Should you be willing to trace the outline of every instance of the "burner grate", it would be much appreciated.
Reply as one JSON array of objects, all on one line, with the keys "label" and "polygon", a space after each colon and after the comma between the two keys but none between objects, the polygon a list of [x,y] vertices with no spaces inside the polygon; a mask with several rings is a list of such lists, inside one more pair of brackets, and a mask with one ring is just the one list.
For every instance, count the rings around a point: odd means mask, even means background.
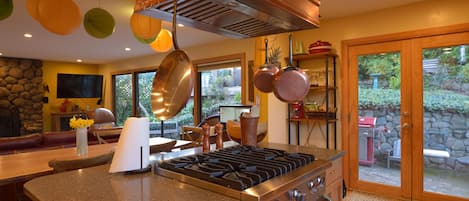
[{"label": "burner grate", "polygon": [[196,155],[178,158],[162,162],[159,167],[186,175],[238,190],[242,190],[254,186],[274,177],[279,176],[310,163],[315,159],[313,155],[298,153],[290,153],[280,150],[264,148],[258,148],[250,146],[235,146],[218,151]]}]

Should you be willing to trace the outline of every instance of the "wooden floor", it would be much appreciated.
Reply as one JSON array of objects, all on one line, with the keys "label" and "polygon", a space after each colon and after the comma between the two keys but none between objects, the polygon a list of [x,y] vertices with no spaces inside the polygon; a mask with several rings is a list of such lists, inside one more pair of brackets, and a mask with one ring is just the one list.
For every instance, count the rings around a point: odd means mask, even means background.
[{"label": "wooden floor", "polygon": [[348,190],[347,195],[344,199],[344,201],[398,201],[398,199],[393,199],[376,195],[354,191],[349,191]]}]

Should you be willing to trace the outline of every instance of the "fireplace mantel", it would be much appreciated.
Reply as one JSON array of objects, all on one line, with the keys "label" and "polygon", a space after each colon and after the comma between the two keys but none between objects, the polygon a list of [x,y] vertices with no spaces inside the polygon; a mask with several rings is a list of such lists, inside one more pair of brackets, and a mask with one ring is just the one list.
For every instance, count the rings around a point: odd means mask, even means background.
[{"label": "fireplace mantel", "polygon": [[71,130],[70,126],[69,125],[69,120],[74,116],[85,118],[87,118],[87,112],[85,111],[78,111],[76,112],[65,112],[51,113],[51,117],[52,127],[51,126],[52,131],[66,131]]}]

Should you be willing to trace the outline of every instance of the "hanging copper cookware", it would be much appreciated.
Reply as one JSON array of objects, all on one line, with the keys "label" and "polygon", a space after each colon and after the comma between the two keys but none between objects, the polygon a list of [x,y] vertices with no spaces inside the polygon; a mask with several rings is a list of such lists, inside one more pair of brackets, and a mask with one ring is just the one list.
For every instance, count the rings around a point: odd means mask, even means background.
[{"label": "hanging copper cookware", "polygon": [[258,68],[254,75],[254,86],[259,90],[262,92],[268,93],[272,92],[274,87],[273,84],[274,79],[276,74],[279,70],[277,66],[273,64],[269,64],[268,59],[268,41],[269,40],[265,39],[265,64],[264,64]]},{"label": "hanging copper cookware", "polygon": [[284,102],[292,103],[300,101],[304,99],[307,94],[309,90],[309,79],[307,75],[300,69],[294,66],[293,67],[292,44],[292,36],[290,33],[289,40],[289,61],[288,66],[277,74],[276,78],[273,83],[274,83],[274,89],[273,91],[275,96],[279,99]]},{"label": "hanging copper cookware", "polygon": [[176,32],[177,0],[174,0],[174,9],[172,21],[173,37],[173,42],[175,50],[165,57],[158,69],[153,81],[153,85],[151,97],[152,109],[154,114],[158,119],[163,120],[169,119],[176,115],[186,104],[190,97],[193,88],[195,77],[195,70],[187,54],[182,50],[180,50],[177,41]]}]

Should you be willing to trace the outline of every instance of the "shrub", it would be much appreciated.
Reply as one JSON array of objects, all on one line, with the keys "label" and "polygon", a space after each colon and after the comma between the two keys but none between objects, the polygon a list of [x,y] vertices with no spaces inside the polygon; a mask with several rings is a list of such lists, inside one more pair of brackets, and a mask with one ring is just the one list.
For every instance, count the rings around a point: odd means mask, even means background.
[{"label": "shrub", "polygon": [[[424,96],[424,107],[426,111],[445,111],[461,113],[465,113],[469,112],[469,103],[468,105],[469,96],[464,95],[455,93],[451,91],[441,90],[436,90],[432,91],[425,91]],[[400,108],[400,91],[391,89],[371,89],[359,88],[359,109],[366,109],[371,108],[375,109],[380,108]]]},{"label": "shrub", "polygon": [[468,83],[469,83],[469,63],[461,67],[461,75],[463,78],[463,82]]},{"label": "shrub", "polygon": [[400,103],[400,92],[399,90],[387,89],[370,89],[360,88],[359,91],[359,108],[380,108],[399,107]]},{"label": "shrub", "polygon": [[389,84],[391,89],[400,89],[400,82],[401,84],[400,76],[393,76],[391,77],[390,78],[390,84]]},{"label": "shrub", "polygon": [[448,111],[461,113],[465,113],[469,112],[469,106],[465,103],[469,98],[469,96],[458,94],[451,91],[441,90],[436,91],[426,92],[424,96],[424,106],[425,110],[430,111]]}]

